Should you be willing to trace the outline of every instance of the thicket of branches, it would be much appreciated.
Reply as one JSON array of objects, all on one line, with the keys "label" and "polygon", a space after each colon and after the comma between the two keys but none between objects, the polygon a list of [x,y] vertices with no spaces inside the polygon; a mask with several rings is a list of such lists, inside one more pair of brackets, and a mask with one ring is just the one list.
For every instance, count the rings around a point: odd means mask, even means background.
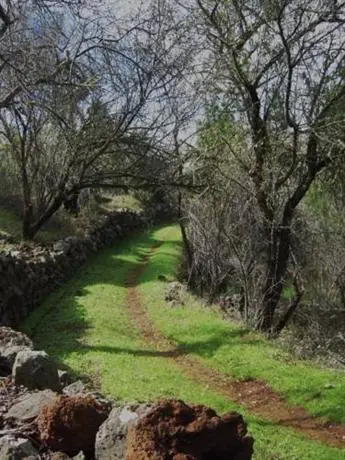
[{"label": "thicket of branches", "polygon": [[0,4],[0,158],[1,192],[21,196],[24,238],[31,239],[62,206],[74,206],[81,191],[95,189],[146,190],[145,201],[161,196],[168,186],[180,219],[190,283],[213,301],[221,294],[236,293],[236,307],[246,322],[267,333],[279,334],[291,319],[303,311],[340,311],[345,308],[345,285],[343,213],[345,198],[343,180],[345,89],[345,1],[295,0],[191,0],[182,3],[169,0],[154,0],[137,5],[130,17],[117,17],[107,2],[30,0],[8,0]]},{"label": "thicket of branches", "polygon": [[96,9],[84,1],[57,1],[8,1],[6,7],[1,7],[0,63],[1,79],[0,96],[1,154],[4,178],[10,176],[14,193],[20,192],[23,208],[23,237],[29,239],[65,204],[73,204],[83,189],[101,188],[122,189],[148,187],[169,181],[168,172],[174,165],[173,151],[168,146],[175,120],[172,116],[170,101],[180,85],[188,86],[187,76],[192,48],[188,44],[189,29],[165,2],[153,2],[133,13],[132,17],[120,19],[100,1]]},{"label": "thicket of branches", "polygon": [[[186,9],[196,25],[196,33],[205,38],[203,48],[205,83],[205,116],[194,152],[197,181],[208,183],[201,194],[186,201],[186,228],[189,235],[188,253],[190,282],[209,294],[211,301],[218,294],[236,290],[238,297],[237,307],[246,321],[262,331],[279,334],[301,306],[322,306],[339,311],[342,307],[343,269],[341,259],[334,256],[343,252],[343,232],[338,230],[343,206],[335,196],[342,189],[344,144],[343,139],[345,87],[344,72],[345,3],[289,0],[252,2],[220,0],[216,1],[198,0]],[[336,217],[326,219],[317,210],[328,201]]]}]

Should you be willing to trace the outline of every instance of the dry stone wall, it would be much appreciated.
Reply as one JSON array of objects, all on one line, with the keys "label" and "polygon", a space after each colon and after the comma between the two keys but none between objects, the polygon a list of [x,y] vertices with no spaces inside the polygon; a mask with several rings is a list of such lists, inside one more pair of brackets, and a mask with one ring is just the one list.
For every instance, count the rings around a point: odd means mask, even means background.
[{"label": "dry stone wall", "polygon": [[144,226],[146,221],[142,214],[130,211],[122,211],[102,216],[95,223],[85,230],[84,238],[68,237],[55,243],[54,245],[45,247],[31,247],[23,245],[15,249],[0,252],[0,325],[7,326],[17,326],[26,316],[47,294],[51,292],[94,252],[98,251],[104,247],[121,239],[136,230]]}]

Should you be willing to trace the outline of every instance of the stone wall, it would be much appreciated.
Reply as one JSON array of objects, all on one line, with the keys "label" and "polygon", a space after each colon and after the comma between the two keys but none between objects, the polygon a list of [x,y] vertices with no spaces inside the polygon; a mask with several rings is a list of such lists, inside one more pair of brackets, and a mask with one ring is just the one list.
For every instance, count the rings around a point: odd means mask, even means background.
[{"label": "stone wall", "polygon": [[91,253],[96,252],[102,248],[121,239],[145,224],[145,219],[141,214],[129,211],[122,211],[102,216],[89,228],[85,229],[85,234],[83,238],[69,237],[57,242],[52,246],[42,247],[37,246],[33,247],[22,245],[17,248],[0,252],[0,325],[15,326],[42,300],[44,296],[51,292],[74,271],[76,267],[83,263]]}]

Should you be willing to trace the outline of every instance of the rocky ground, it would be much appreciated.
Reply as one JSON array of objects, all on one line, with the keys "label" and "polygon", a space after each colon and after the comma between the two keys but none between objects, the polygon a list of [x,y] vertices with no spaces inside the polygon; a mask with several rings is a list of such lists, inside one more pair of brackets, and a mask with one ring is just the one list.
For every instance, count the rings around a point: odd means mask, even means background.
[{"label": "rocky ground", "polygon": [[34,351],[32,341],[23,334],[6,327],[0,327],[0,460],[69,460],[148,460],[250,460],[253,450],[253,440],[246,435],[246,425],[239,413],[231,413],[220,418],[213,410],[204,406],[190,406],[181,401],[165,400],[150,405],[135,403],[122,406],[104,398],[98,393],[90,392],[81,381],[71,382],[68,374],[58,370],[53,360],[44,351]]}]

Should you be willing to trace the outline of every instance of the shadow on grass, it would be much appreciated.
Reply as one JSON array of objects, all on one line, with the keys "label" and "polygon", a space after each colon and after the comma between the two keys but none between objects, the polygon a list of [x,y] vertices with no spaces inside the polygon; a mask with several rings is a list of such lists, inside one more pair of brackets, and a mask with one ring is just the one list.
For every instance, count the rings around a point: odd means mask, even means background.
[{"label": "shadow on grass", "polygon": [[219,335],[215,334],[207,340],[190,343],[186,342],[177,342],[176,347],[172,347],[170,350],[162,351],[148,348],[142,349],[125,348],[103,345],[86,345],[82,348],[87,351],[90,350],[99,351],[109,353],[119,353],[130,354],[136,356],[161,357],[174,357],[191,354],[196,354],[200,356],[206,356],[213,355],[216,350],[221,346],[224,345],[226,339],[233,338],[242,336],[245,332],[240,330],[238,331],[233,331],[227,334],[220,332]]},{"label": "shadow on grass", "polygon": [[[88,329],[94,326],[87,317],[87,309],[82,299],[87,296],[95,285],[113,286],[126,287],[126,278],[130,272],[135,270],[139,264],[144,263],[151,253],[150,248],[158,246],[165,242],[150,236],[139,237],[134,235],[130,239],[124,241],[117,247],[106,248],[90,258],[84,265],[77,269],[74,275],[45,299],[28,317],[21,326],[21,330],[29,335],[34,342],[36,349],[44,349],[56,359],[59,368],[70,371],[75,378],[91,379],[86,375],[77,374],[65,364],[65,359],[72,353],[82,356],[86,354],[91,350],[107,352],[132,354],[137,356],[166,357],[173,353],[176,354],[176,350],[164,352],[143,349],[114,347],[109,347],[105,344],[99,346],[86,345],[83,341]],[[160,265],[157,260],[156,266],[159,271],[164,271],[164,264]],[[137,341],[137,334],[132,330],[133,339]],[[148,282],[153,279],[140,280],[140,283]],[[175,244],[174,240],[168,241]]]},{"label": "shadow on grass", "polygon": [[[239,345],[239,340],[246,335],[248,331],[246,329],[230,330],[218,330],[220,331],[210,333],[208,340],[195,341],[191,342],[179,340],[177,347],[181,350],[186,354],[192,354],[197,355],[201,357],[208,358],[212,357],[219,348],[227,345],[231,346],[235,346]],[[255,340],[251,340],[251,344],[257,344],[261,343],[259,339]]]},{"label": "shadow on grass", "polygon": [[129,354],[134,356],[145,357],[155,357],[159,358],[164,357],[175,357],[180,356],[186,353],[182,350],[177,348],[173,348],[170,350],[163,351],[148,349],[140,349],[126,348],[111,346],[95,345],[97,346],[87,345],[84,348],[88,351],[99,351],[108,353],[125,354]]}]

